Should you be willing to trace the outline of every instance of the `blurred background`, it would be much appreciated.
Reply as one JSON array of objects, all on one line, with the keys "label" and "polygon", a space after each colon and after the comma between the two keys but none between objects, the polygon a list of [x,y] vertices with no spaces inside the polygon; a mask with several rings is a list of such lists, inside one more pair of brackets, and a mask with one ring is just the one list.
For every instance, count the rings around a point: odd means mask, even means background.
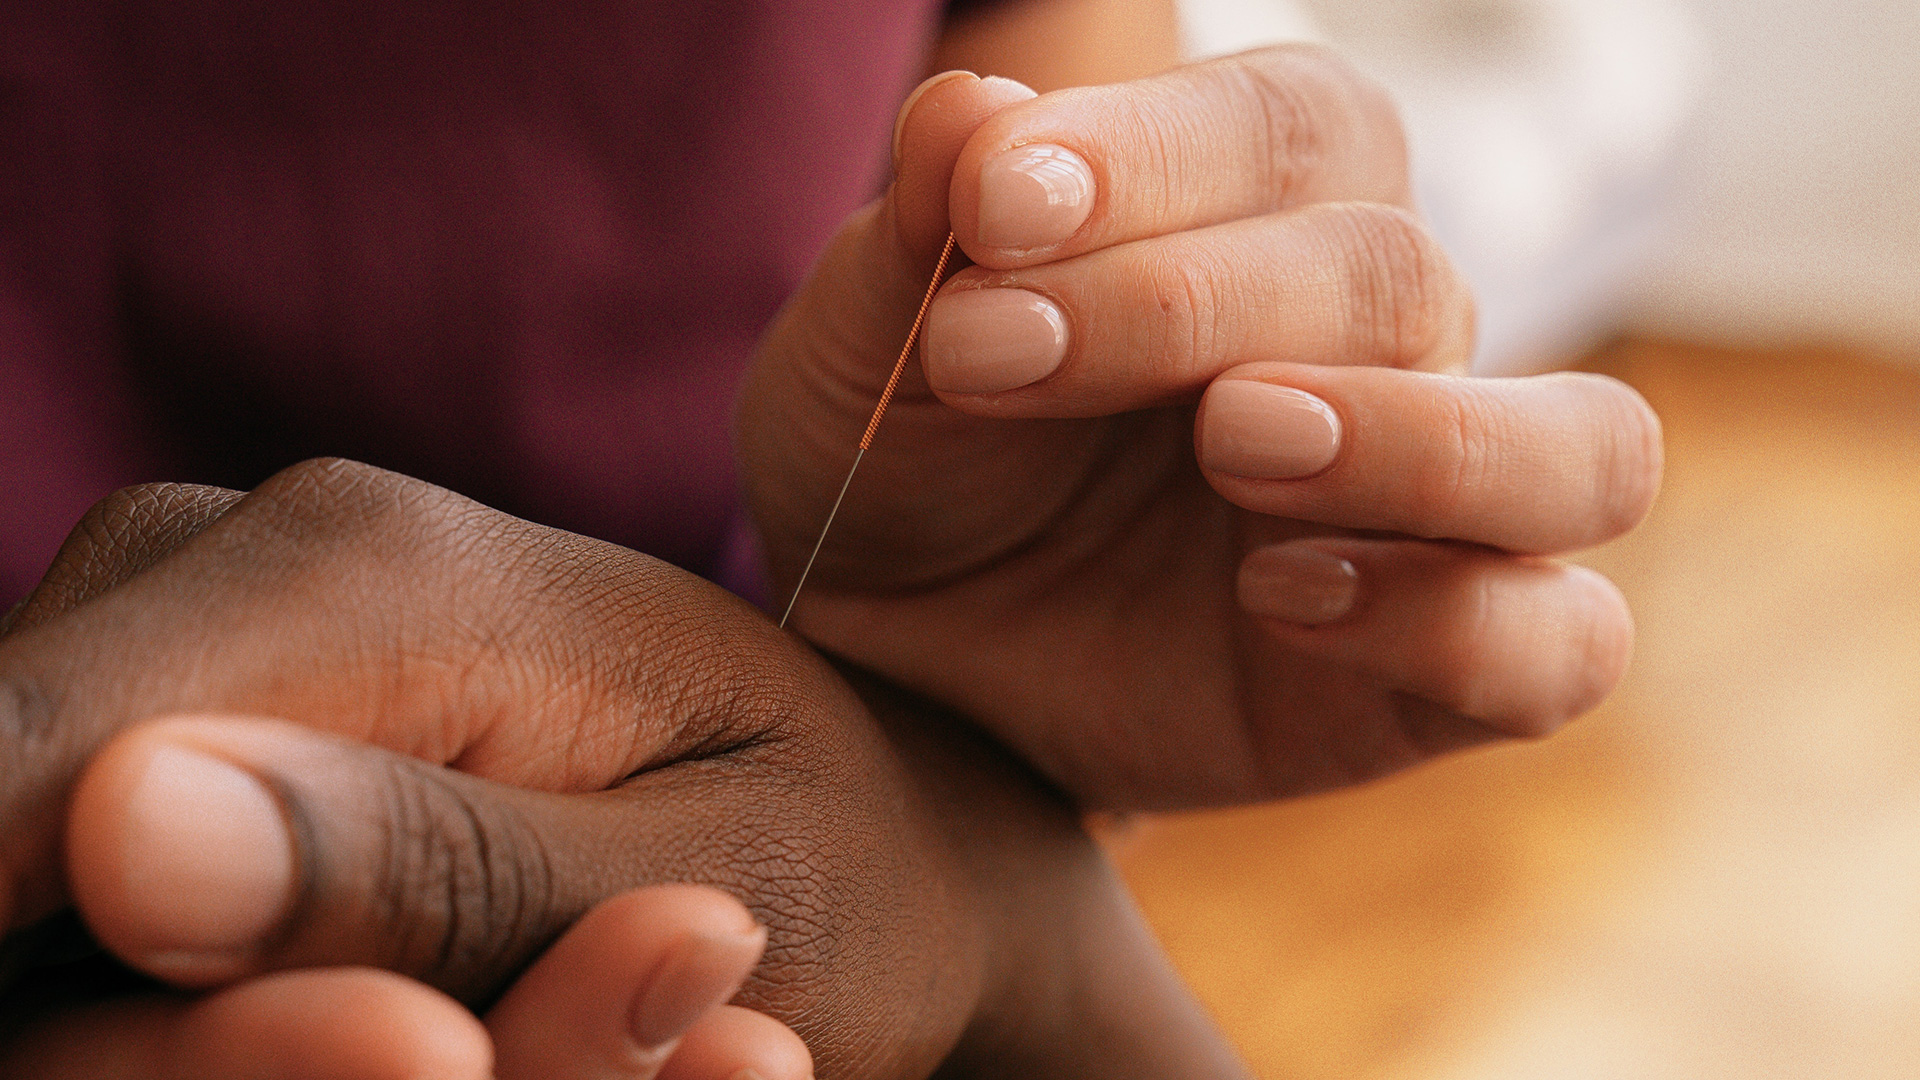
[{"label": "blurred background", "polygon": [[1920,3],[1883,0],[1185,0],[1187,44],[1197,56],[1286,39],[1326,40],[1389,85],[1403,101],[1424,210],[1480,290],[1484,332],[1478,367],[1489,374],[1579,366],[1623,377],[1648,396],[1667,424],[1668,482],[1646,526],[1587,558],[1626,590],[1641,626],[1635,665],[1622,689],[1594,716],[1542,743],[1484,751],[1356,791],[1261,809],[1151,819],[1115,843],[1125,871],[1177,961],[1265,1078],[1920,1078],[1920,60]]}]

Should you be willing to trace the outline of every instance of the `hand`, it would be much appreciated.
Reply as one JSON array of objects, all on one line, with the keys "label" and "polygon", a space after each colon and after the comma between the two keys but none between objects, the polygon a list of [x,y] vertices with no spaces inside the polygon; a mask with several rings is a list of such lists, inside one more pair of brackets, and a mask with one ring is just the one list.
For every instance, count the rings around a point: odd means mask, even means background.
[{"label": "hand", "polygon": [[[0,1015],[15,1034],[0,1051],[0,1075],[38,1080],[217,1080],[224,1075],[259,1080],[290,1076],[351,1080],[424,1077],[499,1080],[564,1080],[568,1077],[688,1080],[802,1080],[813,1073],[806,1048],[789,1029],[761,1013],[722,1004],[750,973],[765,937],[739,902],[714,889],[670,885],[636,889],[603,902],[567,931],[486,1013],[484,1028],[459,1004],[420,983],[370,968],[286,971],[247,980],[196,1000],[160,992],[131,992],[142,982],[92,945],[84,930],[67,918],[10,939],[0,969],[42,968],[0,996]],[[133,578],[212,523],[243,497],[237,491],[154,484],[116,494],[86,514],[29,600],[0,621],[0,635],[49,621]],[[69,816],[68,876],[92,883],[93,907],[126,924],[130,903],[153,895],[128,896],[123,873],[131,839],[179,829],[178,807],[165,800],[137,811],[138,783],[166,743],[137,728],[109,744],[92,763]],[[167,909],[195,909],[199,898],[174,894]]]},{"label": "hand", "polygon": [[[1,730],[13,768],[0,778],[0,842],[13,928],[58,910],[66,899],[56,859],[62,812],[84,763],[66,844],[78,907],[105,945],[131,966],[182,987],[248,986],[269,973],[364,965],[408,976],[471,1005],[487,1002],[569,924],[603,898],[658,881],[706,881],[748,901],[772,939],[740,1002],[795,1024],[829,1076],[921,1076],[942,1062],[984,1075],[1097,1071],[1134,1059],[1168,1076],[1237,1076],[1230,1057],[1172,977],[1071,812],[986,744],[870,682],[858,696],[824,664],[719,590],[634,553],[514,520],[424,484],[347,463],[316,463],[289,470],[244,499],[230,494],[211,522],[130,578],[50,618],[45,594],[32,597],[0,648]],[[92,514],[61,562],[85,564],[137,510],[118,504]],[[1063,1033],[1090,1025],[1122,1033],[1084,1048]],[[169,786],[167,770],[231,777]],[[201,808],[186,800],[191,792],[223,794]]]},{"label": "hand", "polygon": [[[600,904],[551,947],[486,1014],[484,1028],[462,1005],[420,983],[370,968],[333,968],[272,972],[195,999],[157,990],[103,994],[98,984],[119,982],[103,959],[63,965],[57,980],[92,1003],[50,1007],[43,997],[22,1029],[0,1049],[0,1074],[19,1080],[702,1080],[738,1080],[744,1069],[766,1080],[805,1080],[812,1075],[805,1048],[791,1031],[762,1014],[717,1003],[733,993],[752,965],[762,936],[738,902],[712,889],[659,885],[626,893]],[[90,795],[98,809],[117,794],[95,782]],[[22,989],[43,996],[49,976],[45,972]],[[660,1023],[687,1028],[659,1041]]]},{"label": "hand", "polygon": [[1614,380],[1575,374],[1512,381],[1465,379],[1473,312],[1466,288],[1411,213],[1401,131],[1383,96],[1320,50],[1280,47],[1121,85],[1033,95],[1016,83],[958,75],[930,80],[901,111],[893,187],[849,223],[761,346],[740,405],[737,443],[781,601],[807,557],[950,226],[973,265],[945,284],[928,314],[921,368],[910,368],[798,603],[793,624],[814,642],[975,717],[1086,805],[1127,808],[1246,801],[1358,782],[1461,745],[1546,732],[1598,702],[1624,671],[1632,623],[1617,591],[1596,573],[1543,558],[1618,536],[1647,511],[1660,471],[1659,425],[1640,397]]}]

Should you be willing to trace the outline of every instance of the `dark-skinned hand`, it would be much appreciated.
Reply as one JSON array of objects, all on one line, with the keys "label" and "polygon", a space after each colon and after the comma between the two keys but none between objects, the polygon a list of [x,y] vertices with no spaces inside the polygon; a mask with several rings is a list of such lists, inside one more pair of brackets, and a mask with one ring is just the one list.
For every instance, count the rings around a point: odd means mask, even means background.
[{"label": "dark-skinned hand", "polygon": [[[404,1029],[420,1040],[445,1031],[485,1047],[434,992],[491,1012],[505,1076],[547,1075],[513,1054],[620,1028],[603,1003],[578,1037],[527,1001],[597,1001],[578,981],[605,967],[603,987],[632,986],[643,976],[593,953],[652,925],[719,927],[736,940],[705,981],[724,990],[754,934],[709,898],[651,925],[642,907],[681,897],[664,883],[701,883],[744,901],[767,934],[766,953],[737,1001],[804,1036],[823,1077],[1077,1075],[1238,1076],[1237,1066],[1170,974],[1068,805],[971,728],[854,673],[861,691],[750,608],[706,583],[631,551],[512,519],[429,485],[350,463],[320,461],[290,469],[248,495],[179,487],[123,492],[91,513],[0,646],[0,734],[9,768],[0,786],[5,926],[21,931],[72,908],[121,963],[174,987],[215,991],[197,1000],[119,984],[112,1000],[62,1004],[13,1038],[9,1076],[53,1077],[76,1061],[107,1061],[126,1078],[415,1075],[325,1072],[324,1053],[393,1034],[356,1017],[442,1012]],[[231,1045],[257,1059],[166,1058],[208,1031],[254,1034]],[[56,967],[19,972],[12,1001],[49,1002]],[[657,961],[677,943],[639,941],[618,955]],[[451,1078],[486,1064],[454,1052],[437,1058]],[[731,1008],[704,1015],[749,1023],[755,1013]],[[688,1064],[687,1077],[716,1075],[711,1061]]]}]

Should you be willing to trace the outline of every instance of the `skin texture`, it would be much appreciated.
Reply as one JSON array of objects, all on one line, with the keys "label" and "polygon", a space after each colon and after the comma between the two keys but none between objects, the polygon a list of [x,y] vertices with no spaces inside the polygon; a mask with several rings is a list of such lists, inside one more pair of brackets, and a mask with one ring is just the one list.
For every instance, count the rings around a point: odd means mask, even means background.
[{"label": "skin texture", "polygon": [[[328,969],[374,967],[415,980],[393,991],[395,1017],[460,1004],[510,1010],[525,987],[511,981],[591,908],[638,886],[695,880],[745,900],[768,933],[767,954],[738,999],[803,1035],[823,1076],[925,1076],[944,1063],[969,1075],[1110,1074],[1127,1062],[1150,1061],[1157,1076],[1237,1076],[1238,1067],[1171,975],[1068,804],[967,726],[854,672],[859,689],[752,609],[705,583],[636,553],[511,519],[438,488],[349,462],[299,465],[245,496],[165,487],[121,493],[78,528],[61,565],[86,568],[182,500],[219,511],[175,548],[106,589],[55,582],[27,602],[0,648],[10,769],[0,784],[9,926],[20,929],[64,906],[60,835],[82,914],[132,967],[227,989],[175,1023],[174,1031],[236,1007],[274,1031],[287,985],[257,977],[294,970],[319,994]],[[276,795],[297,840],[298,889],[271,930],[188,972],[146,902],[115,888],[115,815],[141,755],[157,744],[187,745],[247,769]],[[1090,1046],[1064,1033],[1111,1028],[1115,1037]],[[55,590],[87,598],[56,613]],[[157,1008],[140,998],[90,1008]],[[547,960],[566,965],[566,941]]]},{"label": "skin texture", "polygon": [[[1019,288],[1053,303],[1069,328],[1064,359],[1038,383],[994,394],[936,393],[912,365],[795,610],[793,626],[824,647],[977,719],[1085,806],[1122,809],[1207,805],[1295,795],[1367,780],[1463,746],[1546,733],[1596,704],[1625,670],[1632,623],[1618,592],[1597,575],[1546,558],[1615,537],[1641,519],[1657,490],[1662,456],[1657,419],[1630,388],[1598,376],[1471,380],[1472,304],[1464,285],[1410,210],[1403,138],[1385,96],[1323,50],[1287,46],[1194,66],[1126,84],[1035,95],[1003,79],[943,78],[915,98],[899,126],[893,187],[849,223],[761,346],[736,421],[747,486],[781,596],[805,561],[949,227],[972,262],[944,285],[929,316],[928,356],[938,356],[943,301],[984,288]],[[1209,387],[1234,379],[1307,392],[1338,418],[1342,441],[1319,472],[1287,479],[1234,476],[1208,463]],[[1082,225],[1067,239],[1021,250],[980,244],[982,168],[1005,152],[1034,144],[1063,146],[1087,164],[1096,195]],[[1309,626],[1268,617],[1287,597],[1242,595],[1278,585],[1240,570],[1251,555],[1278,544],[1336,542],[1356,573],[1357,600],[1340,620]]]},{"label": "skin texture", "polygon": [[[800,617],[808,636],[983,720],[1087,806],[1186,805],[1294,793],[1367,778],[1462,744],[1549,729],[1602,695],[1626,660],[1627,616],[1604,581],[1537,557],[1609,537],[1639,518],[1658,480],[1658,427],[1630,391],[1597,379],[1475,384],[1419,373],[1458,370],[1470,344],[1471,303],[1410,213],[1398,129],[1377,93],[1321,53],[1281,49],[1123,87],[1033,98],[1017,84],[956,79],[920,97],[901,129],[896,187],[852,224],[766,344],[742,413],[742,443],[777,573],[791,579],[917,294],[949,225],[973,261],[948,292],[1017,286],[1056,304],[1070,329],[1064,362],[1042,382],[1003,394],[938,396],[911,382],[869,468]],[[305,1039],[429,1056],[367,1063],[402,1075],[471,1074],[488,1043],[535,1055],[553,1033],[490,1015],[484,1033],[450,1000],[548,1014],[593,967],[525,968],[572,921],[607,939],[546,954],[556,966],[622,941],[593,905],[640,883],[701,879],[754,901],[773,948],[743,999],[807,1034],[827,1076],[1113,1074],[1229,1076],[1237,1069],[1167,973],[1059,796],[939,710],[855,673],[860,693],[727,601],[711,606],[622,553],[499,518],[419,485],[339,464],[307,466],[248,496],[173,491],[166,499],[224,501],[202,533],[156,513],[175,538],[104,592],[56,583],[28,602],[0,659],[23,768],[0,785],[14,926],[61,909],[60,813],[84,764],[133,759],[153,742],[188,741],[255,771],[303,822],[303,898],[277,933],[223,968],[184,975],[134,911],[113,908],[112,834],[113,773],[88,773],[99,816],[67,822],[68,858],[87,915],[133,964],[201,985],[240,979],[207,999],[96,1002],[143,1037],[88,1042],[103,1013],[56,1015],[15,1052],[77,1045],[146,1052],[127,1075],[238,1075]],[[1326,469],[1292,481],[1256,480],[1207,468],[1208,385],[1225,375],[1314,394],[1339,416],[1343,441]],[[1037,140],[1067,145],[1093,168],[1097,199],[1082,229],[1058,244],[1004,251],[980,245],[979,176],[991,156]],[[1334,622],[1309,627],[1254,615],[1242,560],[1289,541],[1346,561],[1359,595]],[[696,1051],[778,1038],[745,1010],[714,1010],[667,1069],[720,1076]],[[301,1002],[373,1002],[381,1028],[301,1026]],[[167,1059],[209,1032],[268,1057],[250,1062]],[[375,870],[426,876],[431,887],[358,889]],[[354,809],[424,806],[412,828]],[[628,983],[654,958],[633,941]],[[128,534],[93,518],[108,551]]]},{"label": "skin texture", "polygon": [[[349,1080],[426,1077],[483,1080],[651,1080],[734,1080],[746,1069],[766,1080],[801,1080],[812,1075],[811,1057],[796,1033],[764,1014],[723,1004],[750,972],[765,937],[725,958],[723,975],[689,995],[662,991],[657,974],[688,938],[714,926],[752,925],[752,917],[738,901],[715,889],[668,885],[633,890],[602,903],[565,933],[478,1022],[460,1004],[423,985],[373,969],[317,969],[253,978],[201,999],[155,994],[91,942],[91,935],[64,917],[10,935],[0,947],[0,984],[14,984],[0,1000],[0,1029],[13,1034],[0,1048],[0,1074],[43,1079],[142,1080],[303,1077]],[[153,485],[116,493],[92,508],[71,534],[35,592],[0,621],[0,635],[48,621],[144,572],[235,506],[243,493],[186,485]],[[112,870],[129,852],[114,826],[127,816],[127,761],[168,742],[155,731],[194,729],[193,722],[139,726],[112,741],[91,762],[67,820],[69,876],[89,886],[92,920],[140,936],[136,909],[179,897],[161,889],[130,896]],[[664,1046],[638,1046],[630,1029],[635,998],[648,991],[692,1025]],[[43,965],[37,977],[18,978],[39,954]],[[188,845],[201,844],[197,823],[188,821]],[[88,1005],[49,1008],[50,1000],[78,999]],[[215,730],[237,726],[228,719],[211,721]],[[497,919],[510,913],[484,909],[480,915]]]}]

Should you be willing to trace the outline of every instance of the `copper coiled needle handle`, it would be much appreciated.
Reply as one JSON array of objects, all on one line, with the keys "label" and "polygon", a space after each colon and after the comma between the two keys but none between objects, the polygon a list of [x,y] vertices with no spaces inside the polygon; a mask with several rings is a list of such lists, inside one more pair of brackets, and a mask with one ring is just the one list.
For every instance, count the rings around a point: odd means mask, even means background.
[{"label": "copper coiled needle handle", "polygon": [[818,556],[852,480],[866,452],[870,447],[882,418],[893,397],[920,332],[932,300],[941,282],[955,247],[955,237],[949,233],[920,306],[888,380],[859,442],[857,453],[828,515],[778,624],[782,629],[787,624],[802,589]]}]

